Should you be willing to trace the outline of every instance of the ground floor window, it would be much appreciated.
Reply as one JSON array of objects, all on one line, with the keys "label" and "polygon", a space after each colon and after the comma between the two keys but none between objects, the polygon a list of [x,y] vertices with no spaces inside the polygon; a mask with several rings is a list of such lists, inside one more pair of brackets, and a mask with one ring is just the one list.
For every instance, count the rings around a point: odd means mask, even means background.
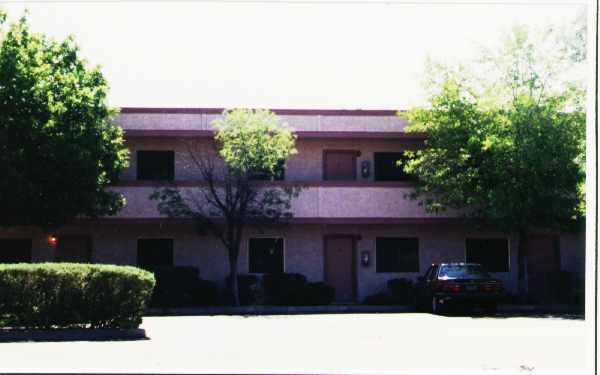
[{"label": "ground floor window", "polygon": [[0,263],[12,263],[31,262],[32,260],[31,251],[32,247],[32,243],[31,239],[14,239],[0,239]]},{"label": "ground floor window", "polygon": [[471,263],[478,263],[482,265],[490,272],[509,272],[509,253],[508,238],[466,238],[466,262]]},{"label": "ground floor window", "polygon": [[393,238],[376,238],[376,272],[419,272],[419,242],[418,238],[405,238],[395,237]]},{"label": "ground floor window", "polygon": [[284,269],[283,248],[283,238],[250,238],[249,241],[248,253],[249,259],[249,273],[282,273]]},{"label": "ground floor window", "polygon": [[137,250],[137,265],[143,268],[151,268],[165,266],[173,266],[173,239],[138,239]]}]

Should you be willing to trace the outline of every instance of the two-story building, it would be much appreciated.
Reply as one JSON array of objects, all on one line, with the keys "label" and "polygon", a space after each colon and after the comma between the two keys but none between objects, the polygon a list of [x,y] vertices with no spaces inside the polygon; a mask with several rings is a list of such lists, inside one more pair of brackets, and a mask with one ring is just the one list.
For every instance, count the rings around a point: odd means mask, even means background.
[{"label": "two-story building", "polygon": [[[294,272],[302,273],[311,281],[325,281],[335,288],[337,301],[362,301],[366,296],[384,290],[388,279],[401,277],[415,279],[422,274],[432,262],[451,261],[479,262],[485,265],[493,275],[502,280],[510,293],[517,289],[517,253],[514,239],[498,231],[475,231],[464,226],[458,214],[450,211],[437,214],[426,213],[419,204],[406,198],[414,182],[395,165],[403,150],[423,147],[426,134],[405,133],[406,122],[398,117],[396,111],[380,110],[274,110],[297,133],[297,153],[288,160],[283,177],[271,184],[290,185],[301,183],[306,187],[293,203],[294,216],[291,225],[260,233],[249,228],[240,255],[239,273]],[[140,265],[190,265],[198,268],[201,277],[223,285],[228,271],[227,252],[217,240],[208,234],[199,234],[190,221],[161,217],[149,195],[166,180],[182,189],[193,189],[199,182],[199,172],[190,161],[185,143],[191,139],[210,144],[213,140],[211,121],[220,116],[223,109],[123,108],[115,121],[125,129],[126,143],[131,152],[130,167],[122,176],[121,182],[111,188],[124,194],[128,205],[116,216],[94,220],[82,219],[53,233],[44,233],[38,229],[26,228],[0,229],[0,261],[72,261]],[[547,275],[558,270],[566,270],[583,277],[585,249],[583,234],[538,235],[531,240],[528,273],[529,291],[543,297],[550,293]]]}]

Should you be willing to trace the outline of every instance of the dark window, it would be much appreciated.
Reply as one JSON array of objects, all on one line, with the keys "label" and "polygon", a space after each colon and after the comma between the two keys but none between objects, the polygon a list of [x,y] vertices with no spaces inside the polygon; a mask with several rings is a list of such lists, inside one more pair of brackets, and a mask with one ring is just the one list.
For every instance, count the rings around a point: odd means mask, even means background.
[{"label": "dark window", "polygon": [[266,171],[255,171],[251,172],[250,179],[255,180],[260,180],[269,181],[273,180],[278,181],[284,180],[285,176],[285,160],[280,160],[277,164],[273,173]]},{"label": "dark window", "polygon": [[466,262],[471,263],[479,263],[489,272],[509,272],[509,257],[508,240],[505,238],[466,238]]},{"label": "dark window", "polygon": [[377,181],[410,181],[414,180],[414,176],[411,175],[404,172],[403,165],[398,165],[398,161],[405,162],[409,159],[401,152],[378,152],[374,154],[374,179]]},{"label": "dark window", "polygon": [[32,243],[31,239],[0,239],[0,263],[12,263],[31,262],[31,253]]},{"label": "dark window", "polygon": [[249,273],[283,273],[283,238],[251,238],[249,241]]},{"label": "dark window", "polygon": [[138,180],[174,180],[174,151],[137,151],[137,176]]},{"label": "dark window", "polygon": [[419,243],[418,238],[376,238],[376,272],[419,272],[419,250],[418,252]]},{"label": "dark window", "polygon": [[151,268],[165,266],[173,266],[173,239],[138,239],[137,250],[137,265],[143,268]]}]

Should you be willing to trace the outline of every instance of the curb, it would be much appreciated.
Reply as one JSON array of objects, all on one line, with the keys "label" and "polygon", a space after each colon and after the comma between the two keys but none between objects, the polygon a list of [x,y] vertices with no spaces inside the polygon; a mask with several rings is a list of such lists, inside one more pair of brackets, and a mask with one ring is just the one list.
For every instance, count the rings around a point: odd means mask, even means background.
[{"label": "curb", "polygon": [[145,316],[161,316],[184,315],[277,315],[300,314],[333,314],[356,313],[380,313],[403,312],[415,312],[414,306],[406,305],[380,306],[350,305],[303,306],[274,306],[262,305],[260,306],[217,307],[193,308],[151,308],[146,310]]},{"label": "curb", "polygon": [[[414,313],[418,312],[414,306],[410,305],[336,305],[314,306],[284,306],[255,305],[251,306],[233,306],[203,307],[173,308],[148,308],[143,316],[170,316],[203,315],[211,316],[218,315],[282,315],[305,314],[337,314],[360,313]],[[526,305],[498,305],[498,312],[505,313],[541,314],[546,313],[559,313],[582,314],[582,309],[576,306],[562,305],[550,305],[546,306]]]},{"label": "curb", "polygon": [[20,342],[33,341],[42,342],[65,341],[93,341],[130,340],[135,340],[148,339],[145,330],[139,328],[137,329],[67,329],[45,330],[6,329],[0,329],[0,342]]}]

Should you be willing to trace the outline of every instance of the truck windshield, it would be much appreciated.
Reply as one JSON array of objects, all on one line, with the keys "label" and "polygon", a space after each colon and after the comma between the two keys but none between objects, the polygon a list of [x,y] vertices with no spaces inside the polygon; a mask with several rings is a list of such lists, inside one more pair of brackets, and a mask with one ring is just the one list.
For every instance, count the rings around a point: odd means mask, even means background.
[{"label": "truck windshield", "polygon": [[441,267],[438,278],[451,279],[473,279],[490,278],[489,274],[484,270],[482,266],[478,265],[445,265]]}]

